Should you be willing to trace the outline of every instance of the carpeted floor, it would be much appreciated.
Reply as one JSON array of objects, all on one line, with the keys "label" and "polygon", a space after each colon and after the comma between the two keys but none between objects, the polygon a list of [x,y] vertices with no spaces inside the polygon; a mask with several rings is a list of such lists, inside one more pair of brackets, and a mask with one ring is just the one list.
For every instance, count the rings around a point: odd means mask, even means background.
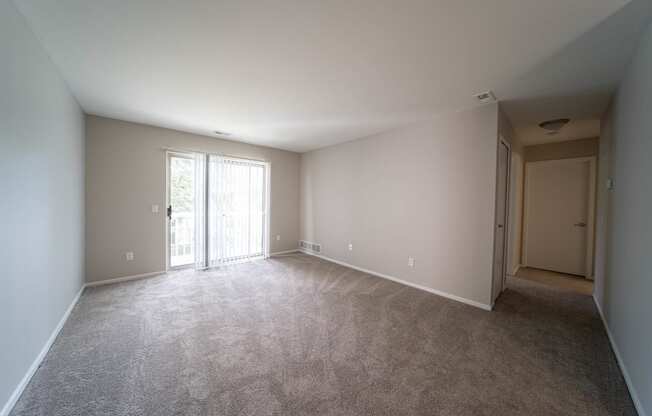
[{"label": "carpeted floor", "polygon": [[514,278],[493,312],[487,312],[309,256],[297,254],[202,272],[187,271],[149,279],[88,289],[83,295],[49,354],[12,412],[12,416],[59,415],[437,415],[636,415],[592,298]]},{"label": "carpeted floor", "polygon": [[593,281],[581,277],[550,271],[525,267],[521,267],[518,271],[515,277],[534,281],[545,285],[557,287],[558,289],[573,291],[582,294],[591,296],[593,293]]}]

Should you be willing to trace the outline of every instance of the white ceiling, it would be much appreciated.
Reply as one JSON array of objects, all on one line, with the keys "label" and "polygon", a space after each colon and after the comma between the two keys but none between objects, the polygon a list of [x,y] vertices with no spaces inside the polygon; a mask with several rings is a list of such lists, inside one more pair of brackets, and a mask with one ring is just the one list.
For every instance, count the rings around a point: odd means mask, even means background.
[{"label": "white ceiling", "polygon": [[548,131],[541,128],[536,124],[520,126],[515,128],[517,135],[524,146],[557,142],[587,138],[600,137],[600,119],[581,120],[574,120],[569,123],[554,135],[550,135]]},{"label": "white ceiling", "polygon": [[89,113],[209,135],[215,130],[232,131],[232,139],[297,151],[305,151],[373,134],[438,113],[475,106],[474,93],[494,89],[517,130],[547,118],[568,117],[593,121],[600,116],[621,75],[638,34],[651,13],[649,0],[620,0],[323,0],[133,0],[129,1],[77,0],[14,0],[44,44],[85,111]]}]

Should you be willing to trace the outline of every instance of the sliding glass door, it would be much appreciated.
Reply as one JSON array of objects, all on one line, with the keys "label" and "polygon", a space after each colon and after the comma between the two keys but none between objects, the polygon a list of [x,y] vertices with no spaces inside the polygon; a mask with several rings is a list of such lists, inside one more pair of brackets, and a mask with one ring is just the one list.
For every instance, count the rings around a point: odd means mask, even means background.
[{"label": "sliding glass door", "polygon": [[168,263],[171,268],[187,266],[195,263],[195,212],[196,208],[195,199],[195,160],[192,155],[169,153],[167,158],[168,168],[168,202],[167,206],[168,224]]},{"label": "sliding glass door", "polygon": [[171,268],[195,264],[196,268],[212,267],[246,259],[266,256],[268,235],[267,229],[269,165],[263,162],[213,155],[168,153],[168,192],[169,198],[168,263]]},{"label": "sliding glass door", "polygon": [[209,155],[209,182],[208,214],[208,244],[209,250],[208,265],[212,266],[248,258],[263,256],[265,249],[264,238],[265,234],[266,170],[263,163]]}]

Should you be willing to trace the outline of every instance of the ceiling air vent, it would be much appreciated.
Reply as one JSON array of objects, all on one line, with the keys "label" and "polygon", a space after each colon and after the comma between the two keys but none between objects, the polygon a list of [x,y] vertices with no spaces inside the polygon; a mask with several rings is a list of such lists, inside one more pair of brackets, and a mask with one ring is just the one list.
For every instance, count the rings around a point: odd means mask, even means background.
[{"label": "ceiling air vent", "polygon": [[483,104],[494,102],[496,101],[496,97],[492,91],[486,91],[488,92],[483,92],[478,94],[475,96],[478,101]]}]

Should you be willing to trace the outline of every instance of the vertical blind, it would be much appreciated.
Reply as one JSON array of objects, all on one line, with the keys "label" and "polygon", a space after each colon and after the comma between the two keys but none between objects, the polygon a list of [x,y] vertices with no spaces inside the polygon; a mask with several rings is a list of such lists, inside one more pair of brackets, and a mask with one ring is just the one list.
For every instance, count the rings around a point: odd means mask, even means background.
[{"label": "vertical blind", "polygon": [[200,186],[204,191],[205,195],[198,195],[197,221],[204,232],[197,233],[197,252],[202,254],[198,255],[196,261],[198,267],[212,267],[231,262],[266,255],[266,179],[267,171],[265,163],[208,154],[206,166],[202,171],[206,177],[203,182],[208,186]]}]

